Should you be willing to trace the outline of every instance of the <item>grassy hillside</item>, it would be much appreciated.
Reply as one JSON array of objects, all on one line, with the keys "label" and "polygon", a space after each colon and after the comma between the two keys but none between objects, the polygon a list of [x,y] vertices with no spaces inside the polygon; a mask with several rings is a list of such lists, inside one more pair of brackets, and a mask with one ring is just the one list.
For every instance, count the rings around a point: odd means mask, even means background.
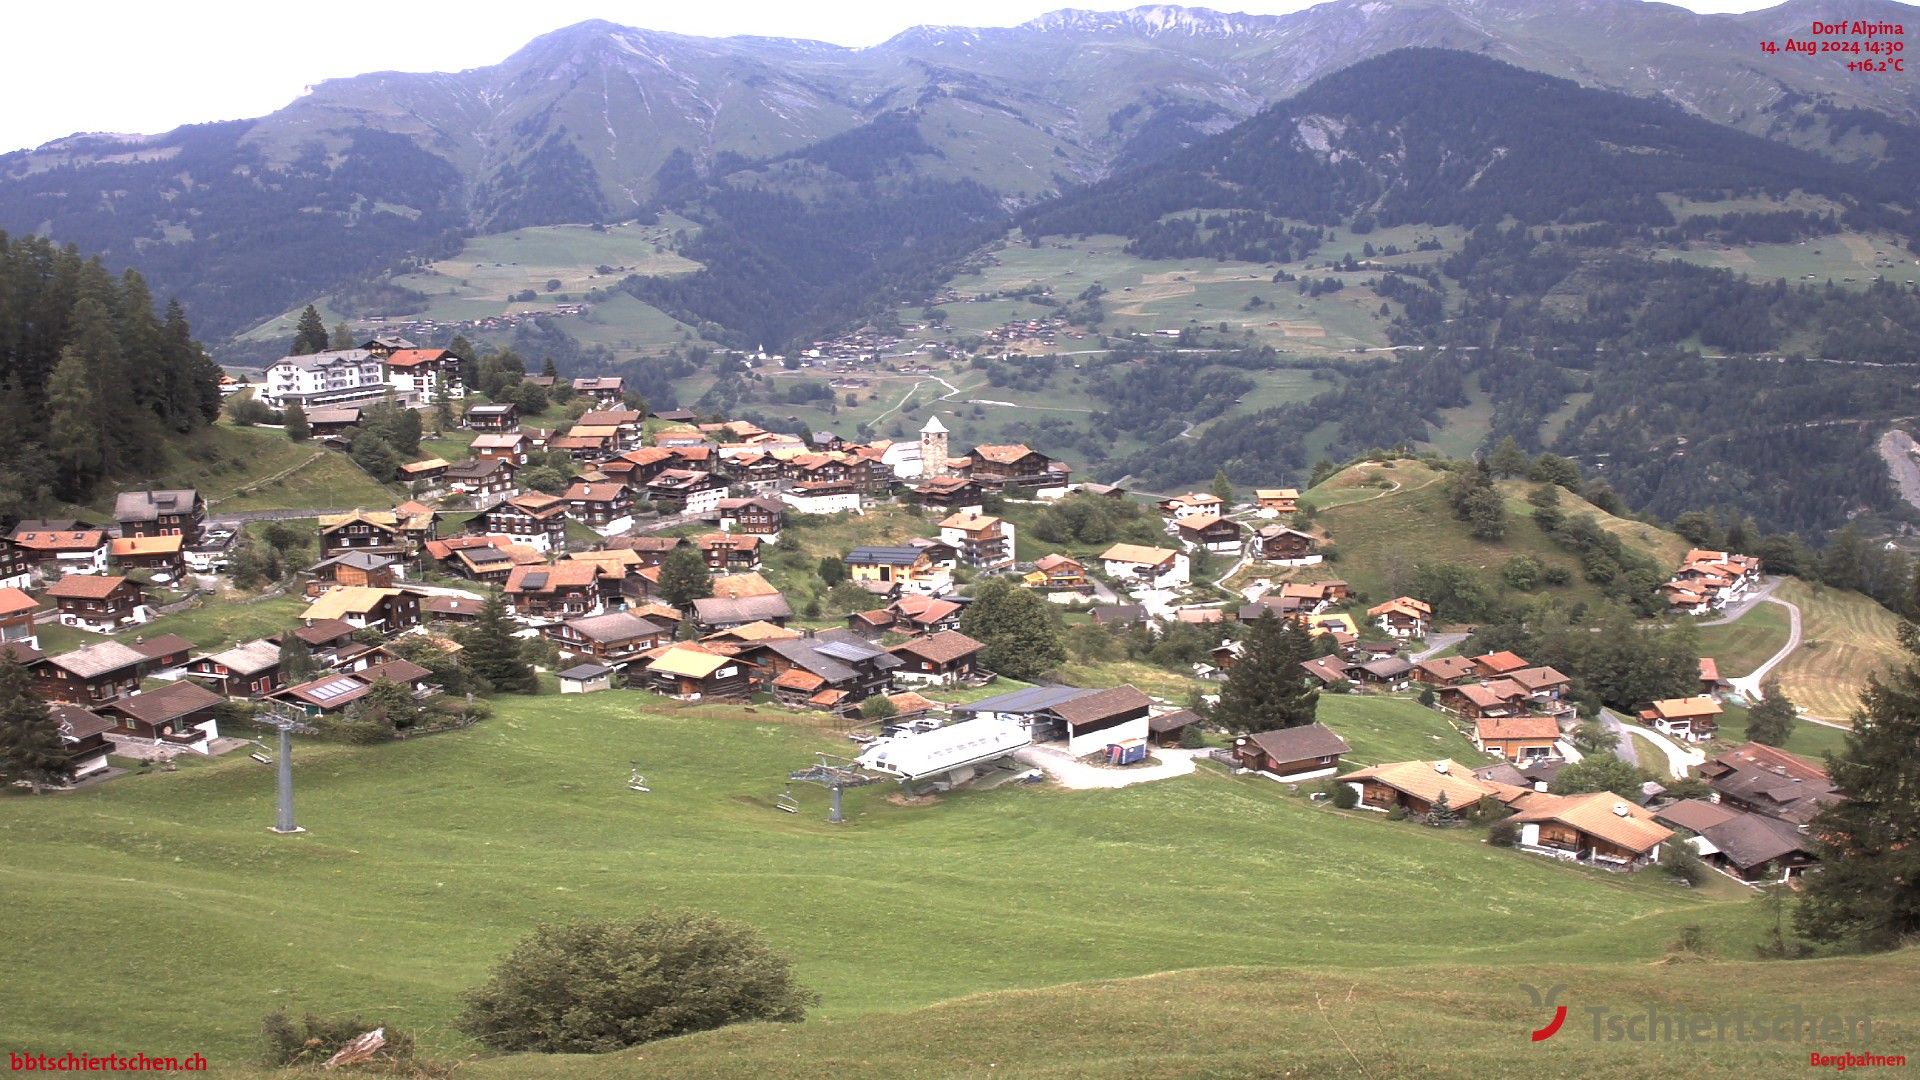
[{"label": "grassy hillside", "polygon": [[[1726,1013],[1780,1009],[1782,977],[1791,978],[1793,999],[1813,1010],[1874,1018],[1877,1053],[1911,1053],[1912,1041],[1892,1029],[1912,1030],[1920,955],[1908,952],[1862,960],[1799,962],[1791,968],[1748,962],[1571,966],[1545,958],[1515,967],[1387,967],[1353,973],[1319,969],[1219,968],[977,996],[900,1014],[792,1025],[753,1025],[688,1037],[606,1057],[511,1058],[473,1063],[474,1075],[585,1080],[643,1072],[680,1077],[812,1077],[829,1067],[838,1076],[1148,1077],[1525,1077],[1794,1076],[1807,1071],[1807,1046],[1762,1042],[1652,1044],[1594,1041],[1589,1007]],[[1542,1022],[1518,983],[1565,984],[1570,1016],[1560,1035],[1529,1045],[1527,1033]]]},{"label": "grassy hillside", "polygon": [[[1683,925],[1702,925],[1728,956],[1750,955],[1760,922],[1734,885],[1681,890],[1652,875],[1615,876],[1487,847],[1472,830],[1438,831],[1315,805],[1269,781],[1216,772],[1109,792],[1016,787],[897,806],[882,786],[849,794],[850,825],[825,825],[825,793],[804,787],[797,817],[771,809],[788,770],[848,745],[777,713],[724,708],[686,710],[627,694],[501,700],[494,719],[463,732],[372,748],[302,744],[295,764],[304,836],[269,835],[274,772],[240,756],[52,797],[0,797],[0,871],[13,921],[36,932],[0,938],[0,963],[39,975],[0,983],[0,1042],[27,1051],[134,1045],[200,1049],[221,1066],[251,1060],[257,1019],[272,1007],[375,1014],[415,1031],[436,1054],[473,1049],[450,1025],[459,993],[537,920],[617,915],[654,905],[703,909],[757,923],[823,997],[819,1020],[917,1027],[940,1015],[905,1012],[974,995],[1217,965],[1303,966],[1346,973],[1314,976],[1360,992],[1386,979],[1422,987],[1432,1021],[1461,1012],[1531,1024],[1513,978],[1601,985],[1642,977]],[[1201,1024],[1210,994],[1153,994],[1168,1054],[1220,1052]],[[1080,990],[1088,1025],[1041,1025],[1125,1053],[1135,1024],[1104,1028],[1096,1021],[1115,987]],[[895,1048],[914,1069],[951,1074],[925,1028]],[[994,1035],[947,1028],[979,1053],[1052,1055]],[[1513,979],[1414,974],[1434,964],[1502,966]],[[795,1034],[756,1028],[720,1036],[770,1049]],[[1557,965],[1601,965],[1607,974],[1532,974],[1549,958]],[[628,760],[637,759],[654,792],[627,791]],[[1012,1002],[1008,1035],[1045,1015]],[[848,1062],[870,1070],[899,1064],[861,1049]],[[1298,1028],[1289,1005],[1272,1017],[1274,1039]],[[1429,1047],[1478,1054],[1455,1039],[1430,1034]],[[740,1072],[723,1047],[703,1069]],[[984,999],[953,1004],[962,1020]],[[848,1029],[805,1026],[799,1038]],[[1115,1072],[1096,1057],[1079,1069]]]},{"label": "grassy hillside", "polygon": [[1850,718],[1870,674],[1883,672],[1912,659],[1898,644],[1899,617],[1861,594],[1812,585],[1797,579],[1786,579],[1774,595],[1797,605],[1802,611],[1802,644],[1774,671],[1789,699],[1811,714],[1838,720]]},{"label": "grassy hillside", "polygon": [[[390,279],[392,285],[426,295],[426,309],[404,314],[393,312],[388,321],[430,320],[455,323],[548,309],[557,303],[583,301],[588,290],[610,288],[630,274],[665,275],[693,272],[701,265],[674,252],[676,231],[697,227],[671,215],[655,226],[627,223],[597,229],[584,225],[539,226],[471,238],[457,255]],[[588,315],[565,320],[580,340],[610,344],[664,344],[678,338],[683,326],[653,308],[622,294],[607,303],[595,306]],[[238,336],[240,341],[274,341],[292,336],[303,304],[255,326]],[[330,296],[313,301],[330,327],[341,318],[368,327],[367,316],[389,314]],[[530,302],[513,299],[529,288],[537,297]]]},{"label": "grassy hillside", "polygon": [[1698,627],[1697,636],[1701,655],[1715,658],[1721,676],[1729,679],[1744,677],[1778,652],[1789,640],[1789,617],[1786,609],[1778,604],[1762,603],[1753,606],[1735,622]]},{"label": "grassy hillside", "polygon": [[397,496],[373,480],[344,454],[310,443],[291,443],[279,429],[236,427],[223,421],[200,433],[189,448],[167,444],[147,475],[114,481],[87,509],[110,517],[116,491],[152,486],[193,487],[208,500],[212,514],[248,510],[390,506]]},{"label": "grassy hillside", "polygon": [[[1570,602],[1599,600],[1600,590],[1582,579],[1577,557],[1559,547],[1531,520],[1526,494],[1534,486],[1518,479],[1500,482],[1510,516],[1507,537],[1496,544],[1473,539],[1466,524],[1453,517],[1444,495],[1447,474],[1414,460],[1366,462],[1347,467],[1306,494],[1319,509],[1318,521],[1338,547],[1340,562],[1313,569],[1309,577],[1339,576],[1376,601],[1402,593],[1410,584],[1416,564],[1426,560],[1476,568],[1490,588],[1503,589],[1500,572],[1507,559],[1523,554],[1549,567],[1563,567],[1571,574],[1571,583],[1563,587],[1542,587],[1539,594],[1561,596]],[[1674,565],[1687,548],[1684,540],[1644,523],[1614,517],[1562,491],[1560,508],[1567,514],[1590,513],[1602,527],[1664,566]]]}]

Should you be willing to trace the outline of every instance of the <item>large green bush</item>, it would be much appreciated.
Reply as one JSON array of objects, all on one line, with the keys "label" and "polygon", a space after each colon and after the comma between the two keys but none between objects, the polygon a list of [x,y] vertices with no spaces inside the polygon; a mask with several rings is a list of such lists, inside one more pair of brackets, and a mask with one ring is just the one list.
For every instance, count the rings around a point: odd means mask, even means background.
[{"label": "large green bush", "polygon": [[793,981],[788,960],[769,950],[754,927],[698,913],[655,912],[635,919],[540,926],[496,964],[488,981],[468,993],[458,1027],[496,1050],[575,1053],[600,1053],[747,1020],[799,1021],[817,996]]}]

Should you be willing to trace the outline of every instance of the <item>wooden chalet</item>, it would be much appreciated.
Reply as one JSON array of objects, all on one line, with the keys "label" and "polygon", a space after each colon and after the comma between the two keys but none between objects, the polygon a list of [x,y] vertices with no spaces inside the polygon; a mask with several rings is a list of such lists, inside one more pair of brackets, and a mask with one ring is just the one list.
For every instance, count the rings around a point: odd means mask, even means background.
[{"label": "wooden chalet", "polygon": [[1472,660],[1466,657],[1453,656],[1428,659],[1416,664],[1412,676],[1413,680],[1437,690],[1475,680],[1478,676],[1478,671]]},{"label": "wooden chalet", "polygon": [[1440,689],[1437,702],[1441,708],[1469,720],[1518,716],[1530,712],[1529,695],[1525,688],[1512,680],[1497,680],[1467,683]]},{"label": "wooden chalet", "polygon": [[445,458],[432,457],[400,465],[397,479],[408,485],[409,490],[416,493],[428,493],[438,490],[444,483],[444,477],[451,464]]},{"label": "wooden chalet", "polygon": [[1189,563],[1186,554],[1175,550],[1117,542],[1099,556],[1107,575],[1126,588],[1166,589],[1186,585],[1189,579]]},{"label": "wooden chalet", "polygon": [[106,531],[78,521],[24,520],[16,524],[8,538],[21,559],[37,567],[44,578],[51,578],[64,574],[105,573],[108,567],[110,540]]},{"label": "wooden chalet", "polygon": [[1237,738],[1232,751],[1236,765],[1282,782],[1298,782],[1335,774],[1341,766],[1341,757],[1352,749],[1339,734],[1316,722],[1293,727],[1255,733]]},{"label": "wooden chalet", "polygon": [[219,736],[215,711],[225,698],[193,683],[181,681],[153,690],[118,698],[100,707],[99,714],[115,723],[108,736],[188,749],[203,754],[210,754],[210,742]]},{"label": "wooden chalet", "polygon": [[1525,796],[1534,794],[1532,789],[1478,778],[1469,769],[1447,759],[1432,761],[1411,761],[1384,764],[1361,769],[1338,777],[1337,781],[1357,788],[1359,807],[1385,812],[1397,807],[1414,816],[1427,816],[1443,794],[1453,811],[1463,812],[1488,797],[1506,806]]},{"label": "wooden chalet", "polygon": [[984,509],[984,493],[980,484],[966,477],[952,476],[940,476],[926,479],[914,489],[915,496],[923,506],[952,513],[982,513]]},{"label": "wooden chalet", "polygon": [[575,483],[568,487],[562,496],[566,501],[566,515],[598,531],[623,531],[632,526],[634,509],[631,494],[623,484],[608,482],[604,483]]},{"label": "wooden chalet", "polygon": [[560,563],[517,566],[511,571],[504,589],[508,604],[515,615],[525,618],[564,619],[597,614],[602,606],[597,568],[594,563],[569,560]]},{"label": "wooden chalet", "polygon": [[1558,723],[1553,717],[1534,715],[1483,717],[1475,721],[1473,735],[1474,744],[1485,753],[1496,753],[1510,761],[1522,762],[1560,756],[1556,745],[1562,735]]},{"label": "wooden chalet", "polygon": [[1367,614],[1369,619],[1391,636],[1403,639],[1424,638],[1433,625],[1433,612],[1429,604],[1413,598],[1402,596],[1369,608]]},{"label": "wooden chalet", "polygon": [[1739,880],[1752,884],[1789,881],[1817,862],[1810,838],[1792,822],[1700,799],[1686,799],[1654,810],[1655,820],[1667,827],[1696,834],[1690,843],[1709,865]]},{"label": "wooden chalet", "polygon": [[172,489],[121,492],[116,497],[114,515],[121,538],[171,536],[184,537],[187,543],[197,542],[204,533],[207,508],[205,501],[195,489]]},{"label": "wooden chalet", "polygon": [[322,561],[302,571],[308,576],[307,591],[308,596],[317,596],[331,588],[341,586],[359,586],[375,588],[391,588],[395,585],[397,561],[389,556],[363,551],[351,551]]},{"label": "wooden chalet", "polygon": [[316,598],[302,614],[302,621],[311,624],[339,620],[356,629],[372,629],[388,635],[398,634],[420,624],[420,594],[401,588],[382,588],[347,586],[330,589]]},{"label": "wooden chalet", "polygon": [[950,685],[980,682],[992,677],[978,664],[979,653],[985,647],[982,643],[955,630],[947,629],[916,637],[894,647],[890,650],[903,664],[893,673],[901,681]]},{"label": "wooden chalet", "polygon": [[463,496],[476,505],[486,505],[515,496],[519,490],[516,478],[517,465],[512,459],[505,457],[478,457],[468,460],[451,464],[442,475],[441,483],[448,492]]},{"label": "wooden chalet", "polygon": [[101,642],[65,653],[45,657],[31,667],[36,690],[43,699],[94,707],[139,691],[141,680],[151,664],[147,656],[119,642]]},{"label": "wooden chalet", "polygon": [[1655,701],[1638,713],[1642,723],[1671,737],[1689,741],[1699,741],[1712,738],[1717,730],[1717,721],[1723,710],[1719,702],[1710,697],[1694,697]]},{"label": "wooden chalet", "polygon": [[1034,569],[1023,577],[1023,581],[1028,587],[1052,591],[1088,591],[1090,587],[1085,565],[1078,560],[1064,554],[1054,553],[1042,557],[1034,562]]},{"label": "wooden chalet", "polygon": [[307,410],[307,417],[311,436],[318,441],[337,441],[342,444],[350,440],[352,434],[362,423],[363,409],[357,406],[317,406]]},{"label": "wooden chalet", "polygon": [[1696,774],[1710,786],[1723,804],[1801,825],[1809,823],[1822,807],[1843,798],[1823,768],[1778,748],[1750,742],[1708,760],[1697,767]]},{"label": "wooden chalet", "polygon": [[1161,502],[1159,508],[1161,515],[1170,521],[1176,523],[1189,517],[1222,516],[1228,509],[1224,500],[1214,494],[1194,492],[1172,497]]},{"label": "wooden chalet", "polygon": [[776,499],[761,497],[722,499],[716,505],[718,522],[722,530],[761,538],[770,542],[777,541],[784,522],[786,506]]},{"label": "wooden chalet", "polygon": [[1553,795],[1538,792],[1519,802],[1518,812],[1508,819],[1520,826],[1520,848],[1614,870],[1630,870],[1658,862],[1658,846],[1672,836],[1674,831],[1656,821],[1653,813],[1613,793],[1604,791],[1577,795]]},{"label": "wooden chalet", "polygon": [[517,404],[509,402],[502,404],[474,405],[468,407],[465,413],[465,426],[471,430],[482,432],[502,433],[519,431],[519,410]]},{"label": "wooden chalet", "polygon": [[1002,492],[1010,488],[1044,489],[1064,486],[1069,483],[1072,470],[1066,464],[1021,444],[975,446],[967,458],[966,477],[981,487],[983,491]]},{"label": "wooden chalet", "polygon": [[66,759],[64,782],[71,784],[105,772],[110,768],[109,755],[115,750],[107,735],[115,726],[113,721],[81,706],[63,703],[52,703],[49,708],[50,717],[58,732]]},{"label": "wooden chalet", "polygon": [[709,569],[716,573],[737,573],[757,570],[761,565],[760,536],[722,532],[701,534],[692,541],[700,551]]},{"label": "wooden chalet", "polygon": [[175,534],[116,538],[109,542],[109,557],[114,568],[123,572],[144,571],[155,576],[155,580],[166,581],[179,580],[186,572],[184,535]]},{"label": "wooden chalet", "polygon": [[900,591],[936,595],[951,591],[953,584],[952,573],[937,564],[926,550],[910,545],[873,545],[853,548],[844,558],[850,580],[859,586],[886,586],[889,593],[896,586]]},{"label": "wooden chalet", "polygon": [[56,602],[59,624],[105,634],[111,634],[150,621],[153,614],[138,583],[128,577],[95,575],[67,575],[47,588],[44,595]]},{"label": "wooden chalet", "polygon": [[129,643],[129,648],[143,656],[147,662],[143,670],[143,674],[183,667],[187,664],[194,649],[192,642],[177,634],[162,634],[149,638],[137,637]]},{"label": "wooden chalet", "polygon": [[940,539],[955,548],[960,565],[978,569],[995,569],[1011,565],[1014,560],[1015,542],[1015,525],[995,516],[960,513],[950,516],[939,523]]},{"label": "wooden chalet", "polygon": [[292,713],[309,718],[343,713],[371,692],[372,682],[349,673],[329,672],[306,682],[284,688],[268,696],[277,711]]},{"label": "wooden chalet", "polygon": [[525,435],[518,432],[476,435],[469,447],[469,452],[474,460],[503,460],[513,466],[524,466],[528,460],[528,441]]},{"label": "wooden chalet", "polygon": [[1318,541],[1312,534],[1283,526],[1269,525],[1258,529],[1255,534],[1255,555],[1262,561],[1281,564],[1302,564],[1311,560],[1317,562]]},{"label": "wooden chalet", "polygon": [[651,651],[672,642],[675,627],[626,612],[615,612],[552,623],[542,628],[541,635],[553,642],[564,660],[592,660],[620,669]]},{"label": "wooden chalet", "polygon": [[409,556],[409,544],[401,529],[399,516],[391,511],[374,511],[356,510],[346,514],[322,516],[319,520],[319,547],[321,558],[325,560],[353,552],[381,555],[398,560]]},{"label": "wooden chalet", "polygon": [[766,639],[746,647],[741,655],[756,665],[756,675],[775,699],[787,705],[841,711],[852,708],[869,697],[892,690],[894,673],[904,665],[902,660],[885,649],[846,631],[825,631],[814,637]]},{"label": "wooden chalet", "polygon": [[189,675],[204,682],[218,693],[230,698],[251,698],[269,695],[286,687],[280,644],[270,639],[258,639],[219,652],[191,659],[186,667]]},{"label": "wooden chalet", "polygon": [[625,393],[624,380],[619,377],[589,377],[572,379],[574,393],[589,397],[601,408],[613,408],[623,404]]},{"label": "wooden chalet", "polygon": [[32,648],[38,648],[38,636],[36,628],[37,615],[43,610],[38,602],[29,594],[18,587],[0,587],[0,644],[20,643]]},{"label": "wooden chalet", "polygon": [[1217,553],[1236,553],[1245,545],[1245,529],[1236,522],[1211,514],[1198,514],[1179,519],[1174,522],[1175,533],[1182,543],[1192,548]]},{"label": "wooden chalet", "polygon": [[1296,488],[1261,488],[1255,490],[1255,504],[1258,509],[1272,511],[1279,514],[1292,514],[1297,512],[1300,493]]},{"label": "wooden chalet", "polygon": [[647,655],[644,663],[636,662],[628,667],[629,685],[689,701],[738,699],[747,697],[754,689],[751,666],[739,656],[736,650],[716,645],[683,642],[667,645]]},{"label": "wooden chalet", "polygon": [[659,472],[644,484],[647,497],[661,513],[681,513],[697,516],[712,512],[727,492],[726,484],[708,471],[677,468],[668,468]]},{"label": "wooden chalet", "polygon": [[565,551],[568,504],[560,498],[540,492],[528,492],[505,500],[482,511],[469,522],[468,528],[508,537],[514,544],[527,546],[541,552]]}]

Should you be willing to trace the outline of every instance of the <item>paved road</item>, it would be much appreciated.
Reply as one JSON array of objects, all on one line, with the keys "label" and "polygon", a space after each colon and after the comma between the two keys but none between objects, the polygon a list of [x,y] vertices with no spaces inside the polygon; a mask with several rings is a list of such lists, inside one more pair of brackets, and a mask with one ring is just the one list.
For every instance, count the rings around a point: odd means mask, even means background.
[{"label": "paved road", "polygon": [[1760,686],[1772,669],[1785,660],[1802,642],[1802,618],[1800,609],[1795,604],[1768,596],[1767,601],[1787,608],[1789,618],[1789,639],[1782,648],[1747,676],[1729,680],[1730,687],[1752,701],[1762,700]]},{"label": "paved road", "polygon": [[1603,726],[1617,738],[1612,753],[1629,764],[1639,766],[1638,752],[1635,743],[1626,730],[1626,726],[1617,715],[1604,708],[1598,713],[1598,718]]},{"label": "paved road", "polygon": [[1151,753],[1161,761],[1159,765],[1106,768],[1087,765],[1074,758],[1063,749],[1053,746],[1031,745],[1014,752],[1016,760],[1046,772],[1051,779],[1070,789],[1110,789],[1191,774],[1195,769],[1194,758],[1209,751],[1156,748]]},{"label": "paved road", "polygon": [[264,521],[296,520],[351,513],[355,508],[344,508],[263,510],[222,512],[215,509],[209,511],[208,525],[241,524]]},{"label": "paved road", "polygon": [[1697,626],[1710,626],[1721,625],[1733,622],[1742,617],[1758,603],[1769,598],[1782,581],[1777,575],[1764,578],[1760,585],[1744,599],[1726,608],[1716,617],[1697,621]]},{"label": "paved road", "polygon": [[1426,649],[1409,657],[1411,662],[1418,664],[1467,639],[1469,635],[1464,633],[1436,633],[1428,636]]},{"label": "paved road", "polygon": [[[1609,730],[1620,737],[1615,749],[1616,755],[1633,764],[1640,764],[1638,748],[1632,735],[1640,735],[1661,750],[1666,757],[1666,773],[1672,779],[1686,778],[1691,768],[1706,760],[1703,751],[1684,747],[1662,734],[1642,726],[1627,723],[1610,710],[1602,709],[1600,715]],[[1650,771],[1661,771],[1649,765]]]}]

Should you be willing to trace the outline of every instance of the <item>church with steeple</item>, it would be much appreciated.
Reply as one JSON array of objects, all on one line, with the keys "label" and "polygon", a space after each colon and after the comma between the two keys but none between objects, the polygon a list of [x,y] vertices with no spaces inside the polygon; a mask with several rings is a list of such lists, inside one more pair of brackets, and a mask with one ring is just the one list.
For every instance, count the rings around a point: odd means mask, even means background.
[{"label": "church with steeple", "polygon": [[948,430],[935,415],[931,414],[919,433],[922,468],[921,477],[929,479],[949,475],[949,459]]}]

